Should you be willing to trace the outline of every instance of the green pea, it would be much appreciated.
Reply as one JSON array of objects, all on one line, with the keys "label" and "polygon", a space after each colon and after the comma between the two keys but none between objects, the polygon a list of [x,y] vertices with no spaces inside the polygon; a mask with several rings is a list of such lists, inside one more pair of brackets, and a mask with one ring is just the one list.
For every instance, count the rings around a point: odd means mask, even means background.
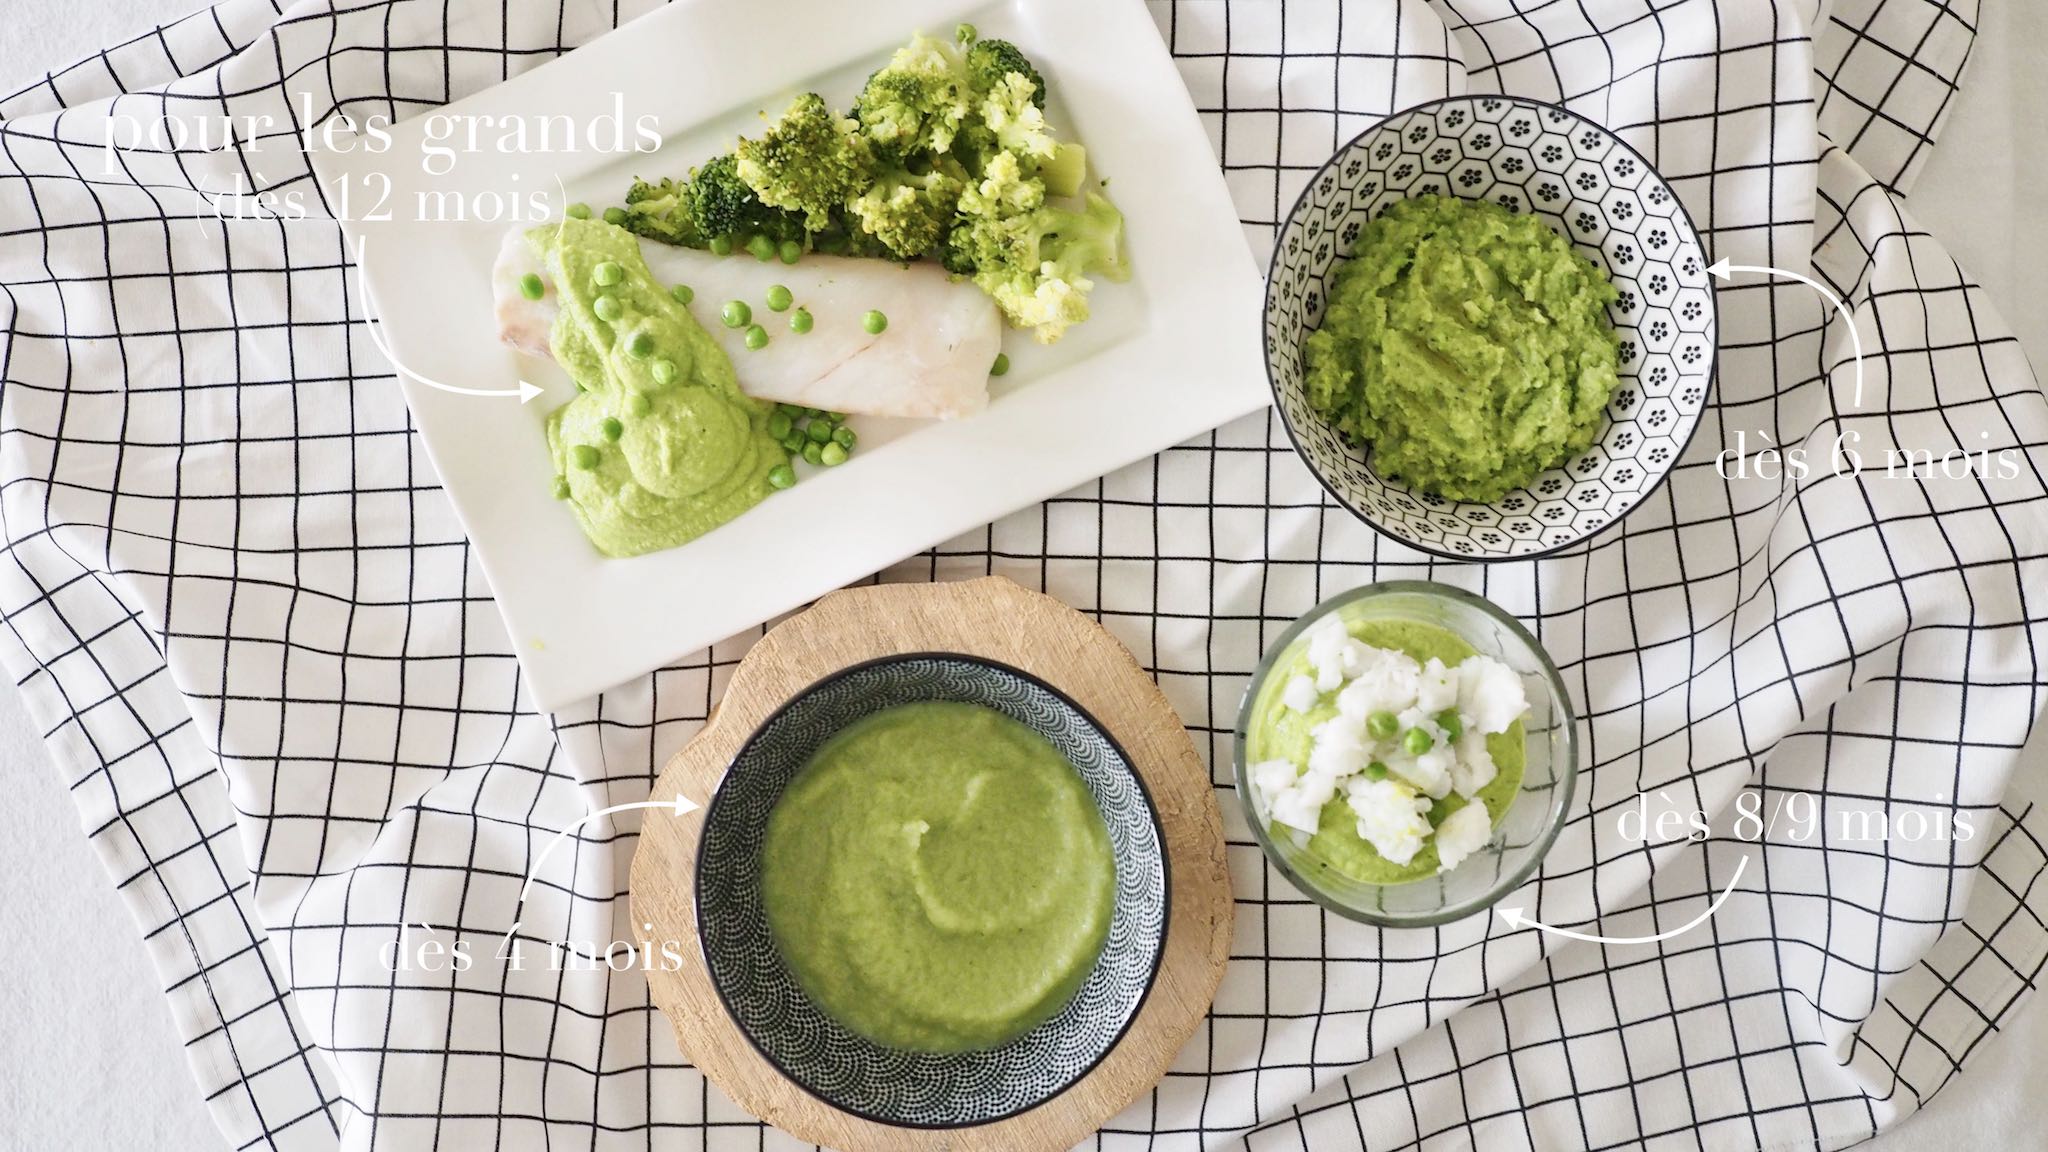
[{"label": "green pea", "polygon": [[999,377],[1006,375],[1010,367],[1010,361],[1006,353],[998,353],[990,369],[990,376]]},{"label": "green pea", "polygon": [[529,300],[540,300],[545,293],[545,284],[537,273],[528,273],[521,277],[519,285],[522,296]]},{"label": "green pea", "polygon": [[1418,727],[1409,729],[1402,735],[1402,746],[1409,754],[1419,756],[1429,751],[1434,746],[1434,739],[1428,731]]},{"label": "green pea", "polygon": [[765,328],[757,323],[748,327],[744,335],[744,341],[749,350],[759,350],[766,347],[769,342],[769,337]]},{"label": "green pea", "polygon": [[821,444],[831,441],[833,431],[830,424],[820,419],[813,419],[806,426],[806,434],[811,441]]},{"label": "green pea", "polygon": [[673,361],[666,358],[657,358],[649,366],[650,373],[655,382],[660,385],[673,384],[679,375],[679,368]]},{"label": "green pea", "polygon": [[1385,780],[1389,774],[1389,770],[1386,764],[1377,760],[1368,763],[1363,770],[1363,774],[1369,779],[1376,781]]},{"label": "green pea", "polygon": [[785,240],[778,246],[778,255],[782,263],[792,266],[798,262],[802,254],[802,246],[793,240]]},{"label": "green pea", "polygon": [[813,407],[807,407],[803,409],[803,415],[808,418],[817,418],[825,416],[824,410]]},{"label": "green pea", "polygon": [[801,406],[778,402],[775,406],[776,411],[787,415],[794,419],[803,418],[806,414],[806,410]]},{"label": "green pea", "polygon": [[797,478],[794,470],[789,464],[785,463],[776,466],[769,471],[767,478],[771,486],[776,489],[787,489],[793,486]]},{"label": "green pea", "polygon": [[677,284],[671,288],[671,296],[677,303],[687,306],[694,300],[694,290],[686,284]]},{"label": "green pea", "polygon": [[846,414],[841,412],[832,411],[828,411],[823,414],[825,419],[836,425],[843,424],[846,419]]},{"label": "green pea", "polygon": [[732,250],[732,241],[729,236],[721,235],[711,239],[707,248],[714,256],[725,256],[730,254]]},{"label": "green pea", "polygon": [[778,410],[769,415],[767,427],[768,434],[773,438],[779,441],[788,436],[793,428],[792,418],[785,412]]},{"label": "green pea", "polygon": [[791,291],[784,285],[777,284],[771,286],[766,293],[766,302],[771,311],[779,313],[788,310],[793,300]]},{"label": "green pea", "polygon": [[596,468],[599,462],[600,454],[595,446],[580,444],[573,446],[570,450],[571,463],[576,467],[583,470],[591,470]]},{"label": "green pea", "polygon": [[592,271],[592,278],[595,284],[602,287],[607,287],[619,284],[624,279],[624,268],[614,261],[602,261],[595,266]]},{"label": "green pea", "polygon": [[569,204],[565,210],[566,216],[577,219],[588,219],[591,215],[591,209],[587,204],[579,202]]},{"label": "green pea", "polygon": [[808,442],[807,438],[801,430],[792,430],[789,434],[782,438],[781,442],[785,451],[793,455],[801,454]]},{"label": "green pea", "polygon": [[1394,713],[1386,711],[1376,711],[1367,718],[1366,728],[1368,735],[1375,740],[1385,740],[1393,738],[1399,732],[1399,721]]},{"label": "green pea", "polygon": [[755,256],[758,261],[767,262],[775,259],[778,254],[778,247],[773,240],[764,235],[756,234],[748,240],[746,247],[749,252]]},{"label": "green pea", "polygon": [[592,309],[597,318],[608,323],[617,321],[623,314],[623,306],[615,297],[608,295],[600,295],[593,301]]},{"label": "green pea", "polygon": [[622,226],[628,217],[623,208],[611,206],[604,209],[602,217],[605,222],[616,226]]},{"label": "green pea", "polygon": [[888,320],[885,314],[878,310],[870,310],[864,314],[862,324],[867,333],[879,335],[888,327]]},{"label": "green pea", "polygon": [[857,442],[857,437],[854,431],[850,428],[842,426],[834,430],[832,434],[832,440],[845,450],[850,451],[854,448]]},{"label": "green pea", "polygon": [[751,308],[746,302],[738,300],[730,300],[723,305],[721,312],[723,323],[730,328],[743,328],[751,323],[752,315]]},{"label": "green pea", "polygon": [[643,329],[632,334],[627,343],[627,352],[633,357],[643,359],[651,355],[654,350],[655,342],[652,334]]},{"label": "green pea", "polygon": [[645,416],[651,411],[652,401],[646,394],[638,392],[629,392],[626,399],[626,407],[629,414],[636,416]]},{"label": "green pea", "polygon": [[805,461],[815,466],[822,465],[822,446],[815,442],[805,444],[802,450],[802,455]]},{"label": "green pea", "polygon": [[571,496],[570,484],[564,476],[557,476],[554,480],[552,489],[554,498],[558,500],[566,500]]},{"label": "green pea", "polygon": [[617,442],[623,434],[623,424],[616,417],[607,417],[600,423],[600,429],[604,437],[609,441]]},{"label": "green pea", "polygon": [[813,327],[813,316],[805,309],[799,308],[791,314],[789,324],[792,331],[798,334],[809,333]]},{"label": "green pea", "polygon": [[849,454],[846,448],[835,442],[823,444],[820,450],[820,458],[823,465],[827,467],[835,467],[847,461]]},{"label": "green pea", "polygon": [[1444,710],[1436,715],[1435,722],[1444,732],[1447,740],[1454,741],[1460,739],[1463,734],[1462,720],[1454,708]]}]

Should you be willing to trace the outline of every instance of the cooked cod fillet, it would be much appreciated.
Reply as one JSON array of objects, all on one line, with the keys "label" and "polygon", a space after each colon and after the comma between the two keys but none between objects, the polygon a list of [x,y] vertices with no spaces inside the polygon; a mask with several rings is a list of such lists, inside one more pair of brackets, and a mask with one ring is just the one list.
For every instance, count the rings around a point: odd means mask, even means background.
[{"label": "cooked cod fillet", "polygon": [[[743,392],[765,400],[846,413],[944,419],[970,415],[987,405],[989,371],[1000,349],[1002,323],[996,307],[974,284],[954,281],[939,266],[808,254],[792,266],[739,253],[725,257],[640,239],[641,252],[655,278],[664,285],[689,284],[695,295],[689,309],[728,353]],[[537,357],[549,357],[549,337],[559,298],[551,288],[537,301],[525,299],[518,286],[525,274],[549,275],[520,227],[507,232],[491,277],[501,339]],[[728,300],[745,300],[771,339],[765,349],[747,349],[743,329],[724,326],[720,310]],[[789,287],[795,303],[784,313],[771,312],[764,301],[770,285]],[[791,331],[788,318],[800,307],[809,310],[815,325],[806,335]],[[868,334],[862,320],[869,310],[880,310],[890,321],[882,334]]]}]

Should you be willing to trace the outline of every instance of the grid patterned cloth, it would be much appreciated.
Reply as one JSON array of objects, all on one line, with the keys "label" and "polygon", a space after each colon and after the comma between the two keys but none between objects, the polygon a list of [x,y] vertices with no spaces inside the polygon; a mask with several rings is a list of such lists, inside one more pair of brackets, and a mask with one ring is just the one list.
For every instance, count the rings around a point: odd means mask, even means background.
[{"label": "grid patterned cloth", "polygon": [[[1100,1148],[1608,1148],[1839,1147],[1897,1120],[1942,1086],[2039,978],[2048,941],[2043,819],[2013,797],[2019,752],[2041,703],[2048,407],[1996,311],[1898,200],[1934,139],[1973,39],[1971,0],[1841,0],[1829,10],[1757,0],[1155,0],[1151,8],[1203,115],[1256,248],[1324,156],[1379,114],[1448,92],[1502,90],[1569,103],[1643,149],[1685,200],[1715,256],[1814,274],[1850,297],[1868,359],[1865,403],[1853,406],[1847,326],[1802,284],[1746,276],[1722,288],[1719,389],[1692,450],[1623,527],[1561,557],[1481,568],[1431,561],[1383,541],[1328,502],[1263,413],[949,543],[882,579],[1006,574],[1097,615],[1157,676],[1211,757],[1239,903],[1233,960],[1212,1014],[1163,1081],[1093,1141]],[[699,725],[754,632],[550,717],[531,711],[487,587],[411,430],[390,366],[367,341],[340,244],[291,133],[335,109],[409,116],[552,58],[643,9],[455,0],[291,6],[232,0],[52,75],[0,104],[0,529],[0,649],[156,962],[198,1080],[231,1146],[295,1149],[784,1147],[684,1064],[640,977],[494,964],[528,860],[552,831],[601,806],[644,798],[657,769]],[[1228,727],[1264,642],[1325,594],[1383,577],[1427,577],[1479,590],[1528,620],[1557,659],[1581,713],[1588,770],[1570,823],[1521,903],[1542,922],[1634,937],[1691,921],[1747,857],[1742,886],[1709,924],[1652,945],[1576,944],[1481,916],[1436,930],[1380,932],[1322,914],[1266,869],[1229,791]],[[634,939],[622,896],[638,823],[621,817],[551,856],[523,916],[530,939]],[[391,972],[383,953],[403,922],[462,936],[481,959],[466,973]],[[1723,480],[1714,455],[1741,434],[1810,449],[1811,475]],[[1639,795],[1715,817],[1707,842],[1644,846],[1620,825]],[[171,117],[193,132],[182,149],[101,149],[108,116]],[[305,220],[219,219],[208,197],[237,185],[299,195]],[[1965,452],[1988,468],[1923,481],[1882,474],[1886,448]],[[1830,472],[1829,446],[1854,431],[1866,471]]]}]

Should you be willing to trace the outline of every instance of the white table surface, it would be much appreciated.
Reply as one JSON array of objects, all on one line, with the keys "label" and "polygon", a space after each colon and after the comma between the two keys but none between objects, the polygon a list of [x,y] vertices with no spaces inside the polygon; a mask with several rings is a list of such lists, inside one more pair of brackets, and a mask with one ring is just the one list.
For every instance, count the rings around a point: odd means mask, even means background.
[{"label": "white table surface", "polygon": [[[76,815],[15,692],[0,693],[0,941],[0,1150],[138,1147],[174,1152],[209,1152],[222,1144],[188,1075],[180,1045],[132,921],[79,828]],[[1983,25],[1957,107],[1909,204],[1914,214],[1992,294],[2038,367],[2048,361],[2048,216],[2040,211],[2048,176],[2048,75],[2016,46],[2048,44],[2048,6],[2021,0],[1984,0]],[[2048,1117],[2048,1011],[2031,1004],[1972,1058],[1969,1069],[1914,1118],[1864,1147],[1874,1152],[1943,1152],[1952,1147],[2011,1148],[2038,1146]],[[0,90],[11,91],[53,68],[193,10],[193,0],[9,0],[8,34],[0,39]],[[2048,768],[2048,732],[2037,732],[2030,762]]]}]

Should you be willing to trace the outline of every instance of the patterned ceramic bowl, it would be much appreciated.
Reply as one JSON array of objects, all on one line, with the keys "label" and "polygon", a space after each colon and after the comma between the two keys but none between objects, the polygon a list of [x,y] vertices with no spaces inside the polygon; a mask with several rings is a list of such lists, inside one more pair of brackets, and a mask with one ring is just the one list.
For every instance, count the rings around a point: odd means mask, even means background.
[{"label": "patterned ceramic bowl", "polygon": [[[1530,558],[1570,546],[1619,521],[1660,482],[1693,435],[1708,395],[1716,354],[1716,309],[1706,260],[1693,225],[1676,196],[1639,153],[1602,127],[1561,107],[1507,96],[1468,96],[1435,101],[1392,115],[1339,150],[1309,183],[1281,229],[1269,273],[1264,318],[1266,359],[1275,402],[1297,451],[1331,495],[1378,531],[1421,551],[1453,559],[1486,561]],[[1394,201],[1429,193],[1492,201],[1518,213],[1537,214],[1605,272],[1621,291],[1609,314],[1620,338],[1620,383],[1608,405],[1607,422],[1591,448],[1491,503],[1460,502],[1426,494],[1377,474],[1369,452],[1347,442],[1308,406],[1302,387],[1304,338],[1322,322],[1330,275],[1370,221]]]},{"label": "patterned ceramic bowl", "polygon": [[[1121,1038],[1151,987],[1162,956],[1169,903],[1164,836],[1151,800],[1125,754],[1087,713],[1051,686],[1014,668],[962,654],[919,654],[883,659],[842,670],[802,691],[762,724],[740,751],[709,805],[699,849],[696,894],[700,941],[714,985],[740,1029],[765,1057],[794,1082],[831,1105],[876,1122],[929,1129],[996,1121],[1040,1104],[1085,1076]],[[893,705],[928,700],[966,701],[999,710],[1046,737],[1074,765],[1090,790],[1110,835],[1116,870],[1115,902],[1107,943],[1087,981],[1061,1012],[1016,1040],[987,1051],[941,1055],[892,1050],[865,1040],[826,1016],[794,982],[771,938],[760,895],[761,851],[769,813],[791,779],[828,738],[863,717]]]}]

